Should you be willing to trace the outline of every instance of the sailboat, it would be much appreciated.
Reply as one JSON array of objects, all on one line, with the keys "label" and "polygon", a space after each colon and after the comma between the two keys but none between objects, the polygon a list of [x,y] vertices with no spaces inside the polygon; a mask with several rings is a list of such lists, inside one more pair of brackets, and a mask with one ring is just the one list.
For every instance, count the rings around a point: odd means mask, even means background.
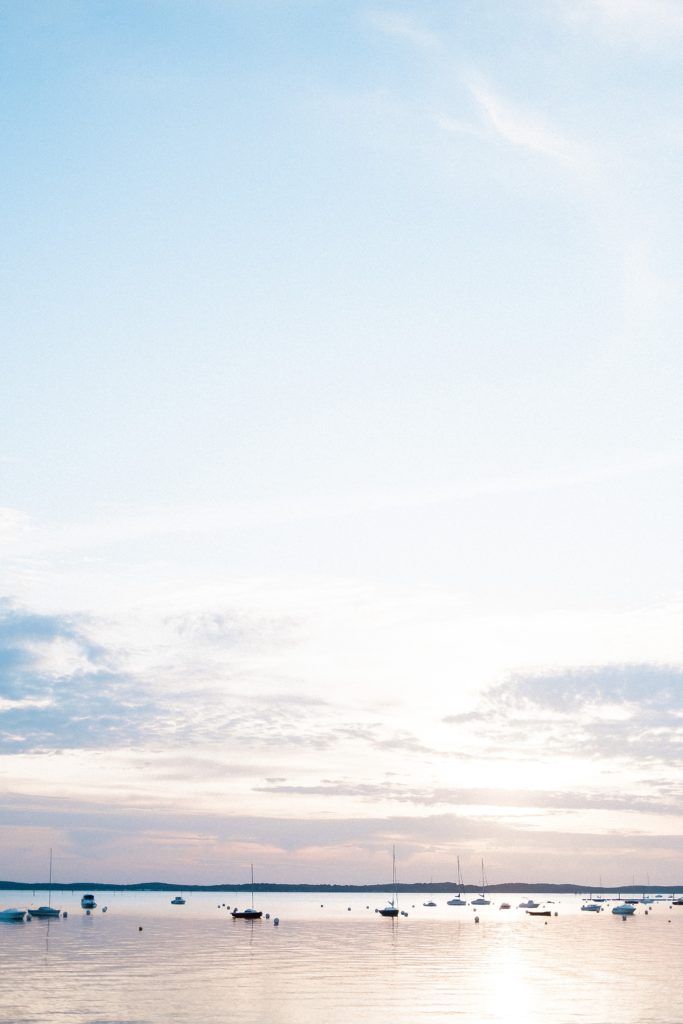
[{"label": "sailboat", "polygon": [[466,905],[466,900],[462,899],[463,880],[462,877],[459,857],[457,857],[457,877],[458,895],[452,899],[447,901],[447,905],[454,906],[462,906]]},{"label": "sailboat", "polygon": [[231,911],[231,916],[235,919],[241,919],[254,920],[262,918],[262,911],[255,910],[253,907],[254,901],[254,888],[253,865],[251,863],[251,907],[246,909],[243,911],[238,911],[236,908]]},{"label": "sailboat", "polygon": [[477,905],[481,906],[486,905],[490,905],[491,901],[485,898],[485,891],[487,883],[484,867],[483,858],[481,862],[482,882],[482,887],[480,897],[471,901],[472,905]]},{"label": "sailboat", "polygon": [[393,899],[388,902],[386,906],[378,911],[381,916],[393,918],[399,916],[397,893],[396,870],[395,845],[392,849],[392,879]]},{"label": "sailboat", "polygon": [[59,918],[61,910],[51,906],[52,869],[52,850],[50,848],[49,870],[48,905],[29,909],[28,913],[30,917],[43,918]]}]

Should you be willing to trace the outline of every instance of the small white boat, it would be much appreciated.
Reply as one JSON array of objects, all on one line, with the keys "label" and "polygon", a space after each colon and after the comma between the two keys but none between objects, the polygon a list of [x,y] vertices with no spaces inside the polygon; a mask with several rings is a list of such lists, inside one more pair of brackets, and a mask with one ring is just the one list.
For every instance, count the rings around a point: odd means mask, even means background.
[{"label": "small white boat", "polygon": [[602,906],[596,902],[589,902],[584,904],[580,907],[581,911],[594,912],[599,912],[602,910]]},{"label": "small white boat", "polygon": [[97,905],[95,899],[94,895],[90,893],[85,893],[81,899],[80,903],[83,909],[95,909]]},{"label": "small white boat", "polygon": [[8,908],[0,911],[0,921],[23,921],[26,915],[26,911],[21,910],[14,908]]},{"label": "small white boat", "polygon": [[462,890],[464,887],[461,871],[459,857],[457,859],[457,883],[459,891],[458,895],[452,899],[447,901],[447,905],[452,906],[466,906],[466,900],[462,899]]},{"label": "small white boat", "polygon": [[436,902],[429,900],[431,901],[424,902],[423,905],[425,907],[435,907],[437,906]]},{"label": "small white boat", "polygon": [[623,916],[632,915],[634,914],[636,909],[635,905],[628,903],[623,903],[612,908],[612,913]]},{"label": "small white boat", "polygon": [[485,892],[487,881],[484,868],[483,858],[481,862],[482,880],[482,890],[479,897],[471,901],[471,904],[477,906],[490,905],[491,901],[486,899]]},{"label": "small white boat", "polygon": [[182,896],[179,895],[170,901],[172,905],[183,905],[187,902],[186,901]]},{"label": "small white boat", "polygon": [[540,905],[529,898],[527,901],[519,903],[517,908],[526,909],[537,909]]}]

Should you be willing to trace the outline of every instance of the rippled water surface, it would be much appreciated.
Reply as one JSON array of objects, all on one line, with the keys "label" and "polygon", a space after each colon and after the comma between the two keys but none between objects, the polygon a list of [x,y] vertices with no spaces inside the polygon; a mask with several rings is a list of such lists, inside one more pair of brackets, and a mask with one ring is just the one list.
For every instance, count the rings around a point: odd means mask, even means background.
[{"label": "rippled water surface", "polygon": [[[186,906],[170,906],[170,893],[97,894],[98,908],[88,916],[79,906],[80,894],[57,893],[52,900],[69,914],[53,922],[0,923],[0,1021],[21,1024],[124,1024],[209,1024],[229,1021],[238,1024],[351,1024],[355,1022],[404,1024],[448,1020],[471,1024],[506,1021],[527,1024],[668,1024],[683,1020],[683,996],[677,979],[683,954],[683,908],[664,903],[639,907],[632,918],[580,912],[580,902],[568,896],[548,905],[552,918],[530,917],[517,907],[521,897],[494,897],[490,908],[447,907],[446,896],[435,895],[436,908],[424,908],[416,895],[401,898],[409,916],[383,920],[373,910],[386,901],[377,895],[261,894],[257,905],[281,920],[232,921],[225,906],[244,905],[244,894],[188,894]],[[44,903],[43,894],[0,893],[0,907]],[[503,898],[512,904],[512,910],[499,910]]]}]

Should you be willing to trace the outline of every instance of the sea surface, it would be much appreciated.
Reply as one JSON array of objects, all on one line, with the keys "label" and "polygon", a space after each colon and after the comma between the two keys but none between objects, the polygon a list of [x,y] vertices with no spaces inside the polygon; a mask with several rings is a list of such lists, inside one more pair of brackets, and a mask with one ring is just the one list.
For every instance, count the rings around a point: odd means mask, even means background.
[{"label": "sea surface", "polygon": [[[185,906],[171,906],[172,893],[96,893],[97,909],[88,914],[79,906],[81,893],[52,892],[52,904],[68,912],[66,918],[0,924],[0,1021],[16,1024],[272,1024],[421,1024],[427,1022],[554,1024],[671,1024],[683,1021],[683,909],[665,900],[649,906],[639,905],[634,916],[625,920],[610,913],[611,903],[599,914],[580,912],[581,899],[560,895],[544,905],[553,917],[531,917],[517,906],[530,895],[492,894],[490,907],[448,907],[449,894],[401,895],[399,905],[409,916],[383,919],[374,910],[387,902],[385,894],[256,894],[256,906],[272,916],[255,922],[231,919],[228,908],[245,905],[245,893],[188,893]],[[0,892],[0,908],[47,903],[46,892]],[[421,905],[433,898],[436,908]]]}]

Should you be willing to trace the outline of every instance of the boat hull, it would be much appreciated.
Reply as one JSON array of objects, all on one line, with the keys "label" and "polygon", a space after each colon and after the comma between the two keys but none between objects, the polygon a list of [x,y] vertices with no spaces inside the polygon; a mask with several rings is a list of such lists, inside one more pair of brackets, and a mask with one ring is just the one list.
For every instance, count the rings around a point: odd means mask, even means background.
[{"label": "boat hull", "polygon": [[0,921],[23,921],[26,915],[25,911],[13,908],[9,908],[0,912]]},{"label": "boat hull", "polygon": [[58,918],[61,912],[60,909],[48,907],[40,907],[38,908],[31,908],[27,911],[30,917],[41,918]]},{"label": "boat hull", "polygon": [[231,915],[233,919],[242,919],[251,920],[260,919],[262,916],[262,911],[251,911],[248,910],[244,911],[231,911]]}]

